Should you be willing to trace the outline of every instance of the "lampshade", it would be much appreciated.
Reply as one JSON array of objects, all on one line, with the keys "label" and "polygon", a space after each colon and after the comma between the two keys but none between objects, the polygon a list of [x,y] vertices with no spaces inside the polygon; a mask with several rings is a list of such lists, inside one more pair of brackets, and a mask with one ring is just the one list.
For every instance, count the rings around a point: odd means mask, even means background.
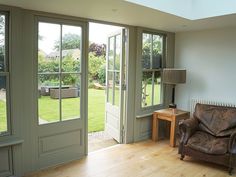
[{"label": "lampshade", "polygon": [[163,71],[163,83],[170,84],[178,84],[185,83],[186,81],[186,70],[184,69],[169,68],[165,68]]}]

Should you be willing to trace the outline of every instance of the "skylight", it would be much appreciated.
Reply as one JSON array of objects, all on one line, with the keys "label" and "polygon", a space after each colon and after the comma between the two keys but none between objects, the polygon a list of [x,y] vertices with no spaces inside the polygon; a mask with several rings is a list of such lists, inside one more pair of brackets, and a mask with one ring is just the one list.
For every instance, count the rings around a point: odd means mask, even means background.
[{"label": "skylight", "polygon": [[175,15],[181,17],[191,20],[194,20],[208,18],[218,16],[234,14],[236,13],[236,0],[126,0],[126,1],[144,6]]}]

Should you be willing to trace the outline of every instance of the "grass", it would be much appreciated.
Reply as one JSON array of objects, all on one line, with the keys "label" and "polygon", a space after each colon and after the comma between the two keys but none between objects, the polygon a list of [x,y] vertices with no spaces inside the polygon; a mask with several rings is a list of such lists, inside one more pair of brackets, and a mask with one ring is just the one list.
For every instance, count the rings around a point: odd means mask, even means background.
[{"label": "grass", "polygon": [[104,130],[105,116],[105,90],[88,89],[88,130],[89,132],[98,131]]},{"label": "grass", "polygon": [[[42,96],[39,100],[39,117],[44,120],[48,122],[54,122],[59,121],[59,100],[57,99],[52,99],[48,96]],[[79,117],[80,113],[80,98],[68,98],[66,99],[62,99],[62,120],[66,120],[71,119],[78,117]]]},{"label": "grass", "polygon": [[[105,91],[103,90],[89,89],[88,92],[88,130],[89,132],[100,131],[104,130],[105,110]],[[48,122],[54,122],[59,121],[59,103],[58,99],[52,99],[48,96],[42,96],[39,100],[39,117],[44,120]],[[62,119],[65,120],[72,119],[78,117],[79,117],[80,111],[79,107],[80,103],[80,98],[68,98],[66,99],[62,99]]]},{"label": "grass", "polygon": [[7,131],[7,127],[6,112],[6,102],[1,100],[0,101],[0,132],[4,132]]}]

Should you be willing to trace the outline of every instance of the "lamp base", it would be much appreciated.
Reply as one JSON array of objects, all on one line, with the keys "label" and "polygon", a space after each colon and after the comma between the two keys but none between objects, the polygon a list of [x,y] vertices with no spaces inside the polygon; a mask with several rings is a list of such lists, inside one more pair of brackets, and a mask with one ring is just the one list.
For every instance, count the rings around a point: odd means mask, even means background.
[{"label": "lamp base", "polygon": [[171,103],[170,105],[169,103],[169,108],[173,108],[173,109],[177,108],[177,105],[173,103]]}]

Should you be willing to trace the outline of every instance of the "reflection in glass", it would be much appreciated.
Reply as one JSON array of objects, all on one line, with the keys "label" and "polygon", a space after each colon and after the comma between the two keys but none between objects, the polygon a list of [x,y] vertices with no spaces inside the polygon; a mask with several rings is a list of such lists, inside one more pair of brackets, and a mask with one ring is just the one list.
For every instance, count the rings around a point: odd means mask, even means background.
[{"label": "reflection in glass", "polygon": [[108,93],[107,96],[108,94],[108,100],[106,101],[112,104],[113,104],[113,72],[108,72],[108,78],[107,76],[108,80],[107,83],[108,81],[107,85],[108,83],[108,91],[107,89]]},{"label": "reflection in glass", "polygon": [[114,41],[115,37],[110,37],[109,40],[109,46],[108,61],[108,68],[109,70],[113,70],[114,68],[114,47],[115,39]]},{"label": "reflection in glass", "polygon": [[119,106],[120,102],[120,96],[119,92],[120,88],[120,73],[119,72],[115,72],[115,83],[114,98],[114,104],[117,106]]},{"label": "reflection in glass", "polygon": [[62,72],[80,72],[81,54],[81,27],[80,27],[64,25],[62,27]]},{"label": "reflection in glass", "polygon": [[39,78],[38,80],[38,93],[39,91],[38,100],[38,118],[39,124],[43,124],[60,121],[59,102],[58,98],[54,97],[56,96],[53,97],[53,94],[58,93],[59,89],[59,75],[55,74],[39,74],[38,77],[40,78],[44,78],[44,82],[42,83]]},{"label": "reflection in glass", "polygon": [[120,70],[120,59],[121,55],[120,57],[121,53],[121,35],[117,35],[116,38],[115,54],[115,70],[119,70],[118,71]]},{"label": "reflection in glass", "polygon": [[154,77],[154,105],[161,104],[161,73],[160,71],[156,71]]},{"label": "reflection in glass", "polygon": [[143,33],[142,46],[142,68],[145,69],[150,69],[151,67],[151,53],[152,45],[151,47],[152,41],[152,35],[150,34]]},{"label": "reflection in glass", "polygon": [[0,133],[6,132],[8,131],[7,126],[7,107],[6,90],[6,76],[0,76]]},{"label": "reflection in glass", "polygon": [[143,72],[142,81],[142,106],[144,107],[153,105],[152,104],[152,72]]},{"label": "reflection in glass", "polygon": [[76,74],[63,74],[62,79],[62,84],[60,96],[61,100],[62,118],[62,120],[65,120],[79,118],[80,116],[80,86],[81,84],[80,79],[80,75]]},{"label": "reflection in glass", "polygon": [[153,35],[153,44],[152,59],[152,67],[153,69],[157,69],[162,67],[162,55],[163,41],[163,37],[158,35]]}]

